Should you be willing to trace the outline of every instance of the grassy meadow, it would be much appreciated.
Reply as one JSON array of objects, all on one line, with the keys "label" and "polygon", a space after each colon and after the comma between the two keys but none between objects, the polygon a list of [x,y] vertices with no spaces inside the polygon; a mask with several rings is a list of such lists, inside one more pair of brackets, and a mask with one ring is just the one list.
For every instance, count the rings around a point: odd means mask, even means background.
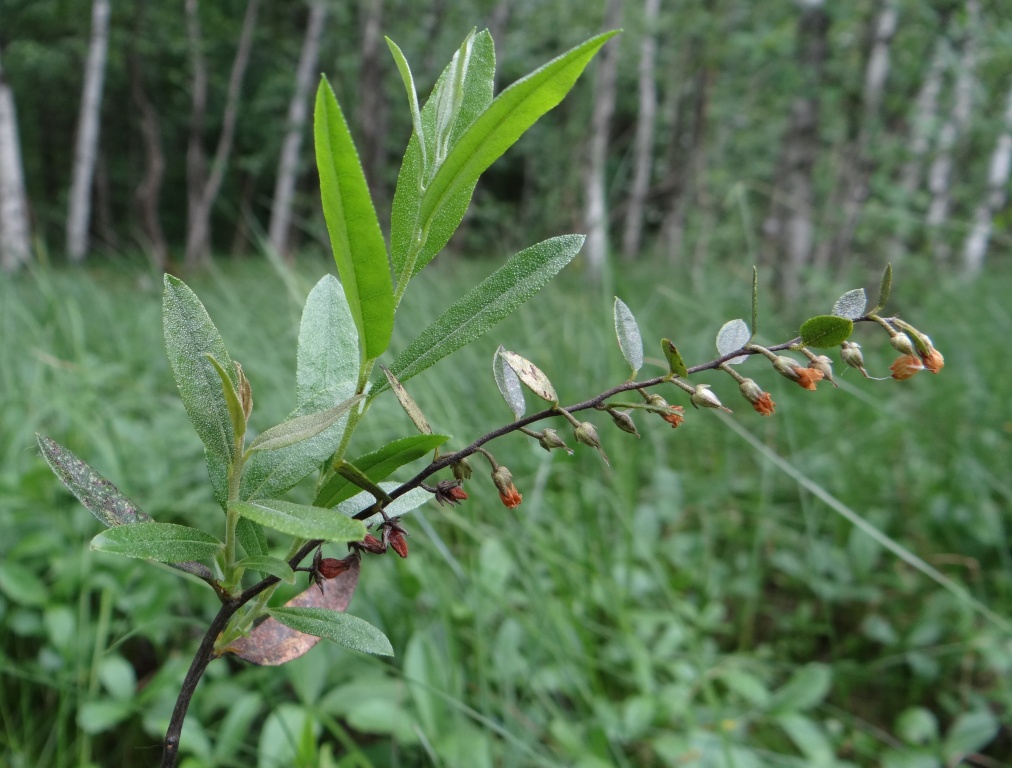
[{"label": "grassy meadow", "polygon": [[[1012,273],[998,270],[974,284],[939,279],[937,271],[897,264],[890,309],[929,334],[947,361],[939,376],[922,373],[906,382],[866,380],[837,362],[838,389],[801,390],[756,358],[739,367],[773,394],[777,415],[766,420],[752,411],[727,375],[703,375],[734,415],[691,410],[676,431],[656,417],[637,416],[638,440],[593,412],[611,467],[591,448],[549,455],[523,436],[509,436],[489,448],[512,472],[524,501],[515,511],[503,508],[479,458],[460,508],[427,505],[407,519],[411,557],[368,557],[350,610],[388,633],[397,655],[389,661],[324,644],[285,668],[260,669],[232,660],[214,662],[196,693],[183,738],[184,766],[438,766],[448,768],[723,766],[999,766],[1012,764],[1012,423],[1006,351]],[[211,497],[200,442],[189,425],[163,351],[160,277],[124,264],[85,271],[39,271],[0,283],[0,763],[13,768],[154,765],[179,682],[216,601],[207,589],[159,566],[88,550],[101,525],[62,488],[36,452],[34,432],[44,432],[76,452],[160,522],[185,522],[218,534],[223,517]],[[662,372],[658,339],[670,336],[690,365],[714,357],[713,338],[723,321],[749,316],[751,268],[712,268],[697,277],[636,264],[622,267],[604,288],[590,288],[572,267],[493,332],[413,380],[407,386],[437,432],[451,434],[456,448],[511,418],[493,383],[490,362],[498,343],[534,361],[550,376],[564,404],[580,401],[626,378],[610,315],[616,292],[635,313],[647,344],[646,377]],[[294,272],[247,260],[189,279],[252,383],[257,429],[279,422],[294,405],[295,346],[301,302],[327,263],[309,261]],[[398,317],[393,351],[493,267],[488,263],[450,260],[424,271],[411,286]],[[875,296],[877,272],[824,280],[798,306],[762,303],[758,342],[784,342],[809,315],[827,313],[843,291],[864,285]],[[383,397],[355,436],[355,454],[414,431],[394,399]],[[856,330],[871,375],[884,377],[895,354],[880,329],[864,323]],[[661,391],[672,403],[689,404],[673,386]]]}]

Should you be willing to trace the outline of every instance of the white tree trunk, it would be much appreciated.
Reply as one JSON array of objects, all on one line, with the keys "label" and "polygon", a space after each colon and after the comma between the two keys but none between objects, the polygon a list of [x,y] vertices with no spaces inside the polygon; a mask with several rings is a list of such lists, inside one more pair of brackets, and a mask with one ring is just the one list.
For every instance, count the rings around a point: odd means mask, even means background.
[{"label": "white tree trunk", "polygon": [[289,105],[286,134],[283,141],[274,194],[269,227],[269,242],[275,253],[285,256],[287,252],[293,196],[298,169],[300,152],[308,111],[309,95],[314,77],[327,10],[327,0],[312,0],[303,45],[296,73],[295,89]]},{"label": "white tree trunk", "polygon": [[[600,280],[608,256],[608,217],[606,195],[606,165],[610,123],[615,107],[617,68],[617,47],[617,41],[607,45],[598,58],[594,90],[594,99],[591,123],[591,133],[585,182],[586,199],[584,221],[587,237],[584,249],[587,259],[589,274],[592,280]],[[605,12],[605,29],[618,28],[621,24],[623,0],[608,0]]]},{"label": "white tree trunk", "polygon": [[93,0],[90,43],[86,63],[74,155],[72,183],[69,196],[66,235],[68,255],[71,261],[79,262],[84,259],[87,251],[91,208],[92,187],[96,165],[104,75],[107,55],[110,8],[110,0]]},{"label": "white tree trunk", "polygon": [[202,129],[206,111],[207,85],[206,65],[201,48],[198,9],[198,0],[187,0],[186,5],[188,32],[193,60],[194,76],[193,112],[187,156],[188,186],[188,225],[185,260],[187,265],[191,266],[210,260],[211,246],[210,213],[220,189],[231,150],[238,114],[238,104],[242,84],[251,51],[259,0],[249,0],[244,17],[239,41],[228,84],[220,134],[209,174],[202,144]]},{"label": "white tree trunk", "polygon": [[963,257],[963,270],[969,276],[974,276],[980,273],[984,263],[992,229],[993,217],[1005,204],[1007,197],[1007,189],[1012,161],[1012,89],[1010,89],[1004,116],[1004,126],[992,153],[989,166],[988,191],[976,209],[973,227],[964,244]]},{"label": "white tree trunk", "polygon": [[660,0],[645,0],[643,38],[640,51],[639,72],[639,103],[634,148],[633,174],[630,186],[622,249],[623,257],[630,260],[638,256],[641,246],[645,203],[650,184],[657,105],[657,85],[654,71],[657,45],[655,28],[659,12]]},{"label": "white tree trunk", "polygon": [[929,187],[932,197],[926,220],[928,226],[933,232],[933,248],[935,259],[940,262],[948,261],[950,250],[941,228],[947,223],[951,204],[951,182],[954,150],[959,139],[968,125],[972,111],[980,8],[978,0],[966,0],[967,17],[962,52],[958,63],[952,109],[938,136],[938,149],[929,173]]},{"label": "white tree trunk", "polygon": [[28,261],[30,253],[30,233],[18,128],[13,93],[3,74],[2,66],[0,66],[0,267],[4,272],[13,273],[22,264]]}]

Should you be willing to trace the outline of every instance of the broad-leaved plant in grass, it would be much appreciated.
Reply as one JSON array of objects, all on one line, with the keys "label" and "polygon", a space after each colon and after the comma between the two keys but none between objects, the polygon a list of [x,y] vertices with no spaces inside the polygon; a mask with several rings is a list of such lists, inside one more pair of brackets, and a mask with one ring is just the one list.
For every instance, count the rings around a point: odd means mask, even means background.
[{"label": "broad-leaved plant in grass", "polygon": [[[717,369],[734,378],[744,399],[762,416],[772,416],[776,405],[760,383],[737,372],[745,361],[758,358],[756,377],[774,371],[808,390],[835,384],[831,358],[813,351],[839,347],[842,361],[867,376],[859,345],[850,339],[856,323],[878,324],[900,354],[890,378],[903,380],[925,369],[938,374],[944,361],[927,336],[902,319],[881,315],[890,291],[892,269],[885,269],[876,306],[869,310],[863,288],[844,293],[828,313],[810,318],[791,339],[766,347],[755,343],[758,314],[757,276],[753,274],[751,321],[732,319],[716,333],[716,358],[689,366],[672,340],[661,338],[648,360],[633,309],[619,297],[613,302],[617,350],[629,365],[629,376],[576,403],[563,404],[547,375],[532,361],[500,345],[489,371],[513,418],[467,443],[434,432],[407,387],[412,378],[481,336],[534,295],[579,253],[584,239],[579,233],[554,237],[523,249],[427,324],[397,356],[385,360],[398,309],[414,277],[441,252],[462,220],[481,174],[572,88],[584,69],[615,32],[594,36],[494,95],[494,44],[487,31],[468,35],[420,108],[408,62],[394,43],[387,41],[404,84],[413,128],[398,177],[387,246],[344,113],[325,78],[315,94],[314,133],[323,209],[339,277],[323,276],[306,299],[298,338],[296,404],[287,420],[253,434],[255,390],[196,295],[179,278],[165,275],[163,309],[165,343],[180,396],[205,451],[210,489],[224,516],[200,528],[156,521],[66,448],[40,434],[40,451],[61,480],[106,528],[90,542],[93,549],[165,563],[208,584],[222,602],[193,656],[164,739],[162,766],[176,766],[183,720],[199,681],[210,662],[229,653],[254,664],[279,665],[304,655],[322,638],[365,653],[392,655],[392,645],[380,630],[346,611],[367,558],[390,551],[406,558],[408,513],[433,497],[442,505],[466,502],[468,483],[492,480],[506,508],[521,506],[523,482],[489,451],[490,443],[508,435],[527,435],[547,451],[596,449],[605,463],[610,444],[628,438],[609,431],[638,434],[637,417],[676,428],[689,416],[680,400],[696,409],[729,411],[706,384],[692,383],[693,374]],[[377,397],[397,398],[412,426],[376,450],[360,453],[354,437]],[[272,599],[278,585],[302,579],[307,588],[282,606]],[[285,494],[316,473],[312,504],[294,502]],[[344,557],[323,557],[324,544],[345,548]],[[406,477],[404,467],[428,455],[428,464]],[[541,404],[529,411],[528,392]],[[595,422],[585,414],[607,413]]]}]

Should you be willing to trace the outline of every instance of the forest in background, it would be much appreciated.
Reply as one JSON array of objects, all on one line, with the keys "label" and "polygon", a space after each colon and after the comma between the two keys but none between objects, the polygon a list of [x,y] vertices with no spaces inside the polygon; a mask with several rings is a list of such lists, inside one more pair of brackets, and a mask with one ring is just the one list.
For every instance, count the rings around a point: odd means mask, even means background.
[{"label": "forest in background", "polygon": [[697,268],[715,258],[767,265],[783,295],[795,295],[806,270],[880,264],[909,254],[973,274],[1010,243],[1007,194],[1012,138],[1012,15],[987,0],[872,0],[832,4],[817,0],[755,4],[746,0],[707,2],[524,0],[412,3],[395,0],[280,2],[249,0],[113,3],[109,0],[0,0],[0,257],[8,273],[31,259],[55,262],[144,254],[158,271],[272,248],[287,257],[325,243],[310,133],[311,99],[319,72],[328,76],[349,117],[383,221],[411,125],[402,87],[382,36],[389,36],[406,53],[423,96],[468,29],[488,26],[496,43],[503,88],[519,75],[603,28],[624,27],[575,92],[496,165],[479,185],[474,207],[453,248],[462,254],[495,254],[533,239],[571,230],[589,234],[583,267],[597,273],[609,259],[650,259]]}]

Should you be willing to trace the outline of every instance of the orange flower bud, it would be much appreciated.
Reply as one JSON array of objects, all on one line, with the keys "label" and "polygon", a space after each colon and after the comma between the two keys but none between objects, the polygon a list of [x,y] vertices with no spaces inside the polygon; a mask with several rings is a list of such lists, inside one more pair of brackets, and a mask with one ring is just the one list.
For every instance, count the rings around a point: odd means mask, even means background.
[{"label": "orange flower bud", "polygon": [[944,358],[940,352],[933,347],[929,347],[927,353],[922,352],[921,357],[924,367],[932,373],[937,375],[944,365]]},{"label": "orange flower bud", "polygon": [[742,394],[752,405],[755,410],[762,415],[767,416],[772,415],[774,411],[775,405],[771,398],[770,393],[764,392],[761,388],[754,380],[745,378],[738,386]]},{"label": "orange flower bud", "polygon": [[817,369],[803,367],[798,361],[786,356],[779,356],[774,363],[775,370],[785,377],[794,381],[804,388],[813,392],[816,388],[816,383],[823,379],[823,372]]},{"label": "orange flower bud", "polygon": [[925,367],[921,360],[912,355],[903,355],[896,360],[890,367],[892,374],[892,378],[899,380],[904,380],[910,378]]},{"label": "orange flower bud", "polygon": [[498,490],[502,503],[508,508],[512,509],[518,506],[522,500],[522,496],[517,490],[512,481],[512,475],[506,467],[502,466],[498,466],[492,473],[492,479]]},{"label": "orange flower bud", "polygon": [[672,428],[676,428],[684,422],[684,408],[681,406],[668,406],[668,413],[664,414],[661,414],[662,419],[664,420],[672,426]]}]

